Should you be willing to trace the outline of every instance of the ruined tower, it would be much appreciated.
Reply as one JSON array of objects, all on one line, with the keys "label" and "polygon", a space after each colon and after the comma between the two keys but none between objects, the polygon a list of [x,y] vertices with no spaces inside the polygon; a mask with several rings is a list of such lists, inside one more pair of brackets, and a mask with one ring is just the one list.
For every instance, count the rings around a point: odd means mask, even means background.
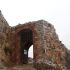
[{"label": "ruined tower", "polygon": [[62,43],[63,42],[59,41],[58,35],[57,35],[53,25],[52,25],[48,22],[44,20],[40,20],[26,23],[24,24],[20,24],[16,26],[13,27],[9,26],[7,22],[0,11],[0,48],[2,53],[3,53],[0,59],[6,63],[9,62],[8,64],[11,63],[11,64],[13,63],[14,65],[27,64],[28,62],[28,51],[31,45],[33,45],[33,63],[34,67],[38,70],[59,70],[57,69],[62,70],[66,70],[66,69],[68,70],[69,67],[66,66],[66,62],[70,62],[69,61],[69,59],[66,61],[67,53],[70,56],[69,52],[66,51],[68,51]]}]

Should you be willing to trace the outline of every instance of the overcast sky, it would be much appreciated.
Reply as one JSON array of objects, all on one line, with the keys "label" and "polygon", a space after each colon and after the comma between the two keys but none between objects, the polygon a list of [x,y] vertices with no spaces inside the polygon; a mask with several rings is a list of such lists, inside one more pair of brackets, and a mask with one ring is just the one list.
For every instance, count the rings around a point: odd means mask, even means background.
[{"label": "overcast sky", "polygon": [[59,39],[63,42],[68,49],[70,49],[70,0],[0,0],[0,9],[2,12],[4,16],[8,22],[10,26],[14,26],[20,23],[24,23],[26,22],[38,20],[43,19],[49,22],[54,25],[55,28],[58,35],[59,35]]}]

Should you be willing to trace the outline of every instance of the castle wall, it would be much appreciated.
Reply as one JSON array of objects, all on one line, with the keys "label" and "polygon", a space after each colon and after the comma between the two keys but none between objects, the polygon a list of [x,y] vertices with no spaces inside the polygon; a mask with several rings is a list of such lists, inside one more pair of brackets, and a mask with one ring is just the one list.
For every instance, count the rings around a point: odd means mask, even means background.
[{"label": "castle wall", "polygon": [[[8,65],[15,65],[19,64],[18,65],[22,63],[20,59],[21,57],[21,51],[20,46],[21,48],[20,43],[21,43],[20,36],[21,36],[20,34],[23,30],[23,32],[28,29],[29,30],[33,31],[32,32],[32,39],[33,49],[34,59],[33,57],[34,67],[38,70],[47,70],[45,69],[50,70],[66,70],[70,69],[70,56],[69,51],[65,48],[64,44],[61,44],[63,43],[59,40],[58,35],[57,35],[53,25],[52,25],[46,21],[42,20],[31,22],[26,23],[24,24],[20,24],[14,27],[9,26],[7,22],[0,11],[0,63],[2,62]],[[28,48],[29,48],[29,47],[31,44],[27,45],[24,47]]]},{"label": "castle wall", "polygon": [[57,66],[61,68],[61,69],[64,68],[65,68],[65,54],[66,56],[65,52],[66,48],[64,48],[64,45],[60,42],[62,41],[59,41],[58,37],[53,26],[54,25],[52,25],[49,23],[45,21],[41,20],[40,21],[25,23],[27,24],[21,24],[15,27],[14,31],[13,32],[15,33],[11,34],[14,36],[10,38],[12,38],[11,43],[15,43],[13,44],[12,44],[14,49],[13,52],[12,56],[14,56],[10,58],[15,58],[13,60],[16,64],[20,64],[21,63],[20,60],[20,41],[19,32],[26,29],[31,29],[33,33],[33,47],[34,53],[33,51],[34,57],[34,64],[36,68],[38,64],[44,63],[44,66],[46,64],[47,66],[47,64],[51,66],[56,66],[57,68]]}]

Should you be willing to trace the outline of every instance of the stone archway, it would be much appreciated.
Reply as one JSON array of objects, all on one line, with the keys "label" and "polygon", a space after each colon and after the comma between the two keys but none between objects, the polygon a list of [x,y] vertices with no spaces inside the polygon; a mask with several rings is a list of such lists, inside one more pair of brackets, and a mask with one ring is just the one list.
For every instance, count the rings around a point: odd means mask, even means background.
[{"label": "stone archway", "polygon": [[13,58],[13,57],[15,58],[11,60],[16,64],[19,64],[28,63],[28,51],[29,47],[33,44],[33,63],[34,65],[38,63],[39,60],[40,62],[43,57],[44,55],[45,57],[46,53],[44,47],[46,46],[46,42],[44,42],[44,37],[46,39],[44,34],[45,34],[43,30],[44,30],[42,22],[41,24],[34,23],[36,24],[32,23],[34,24],[29,23],[27,24],[20,25],[15,27],[15,31],[14,35],[13,35],[15,40],[14,41],[14,45],[15,43],[14,48],[14,52],[13,52],[11,57]]},{"label": "stone archway", "polygon": [[23,30],[19,32],[20,42],[20,61],[22,64],[26,63],[24,64],[28,63],[28,51],[30,47],[33,43],[32,30],[28,29],[24,29],[26,30]]}]

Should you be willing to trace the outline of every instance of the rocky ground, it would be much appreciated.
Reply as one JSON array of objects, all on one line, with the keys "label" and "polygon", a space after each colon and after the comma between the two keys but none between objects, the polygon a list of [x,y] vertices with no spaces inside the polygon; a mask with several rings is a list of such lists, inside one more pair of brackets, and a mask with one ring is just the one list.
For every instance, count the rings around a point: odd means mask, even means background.
[{"label": "rocky ground", "polygon": [[9,66],[9,67],[4,65],[4,64],[1,60],[0,63],[0,70],[36,70],[33,66],[33,62],[32,58],[29,58],[28,64],[19,65],[13,66]]},{"label": "rocky ground", "polygon": [[8,67],[2,67],[4,66],[0,67],[0,70],[37,70],[34,68],[33,67],[31,64],[26,64],[28,65],[23,65],[10,67],[6,68]]},{"label": "rocky ground", "polygon": [[32,64],[26,64],[28,65],[17,66],[11,67],[6,70],[35,70],[37,69],[33,68]]}]

